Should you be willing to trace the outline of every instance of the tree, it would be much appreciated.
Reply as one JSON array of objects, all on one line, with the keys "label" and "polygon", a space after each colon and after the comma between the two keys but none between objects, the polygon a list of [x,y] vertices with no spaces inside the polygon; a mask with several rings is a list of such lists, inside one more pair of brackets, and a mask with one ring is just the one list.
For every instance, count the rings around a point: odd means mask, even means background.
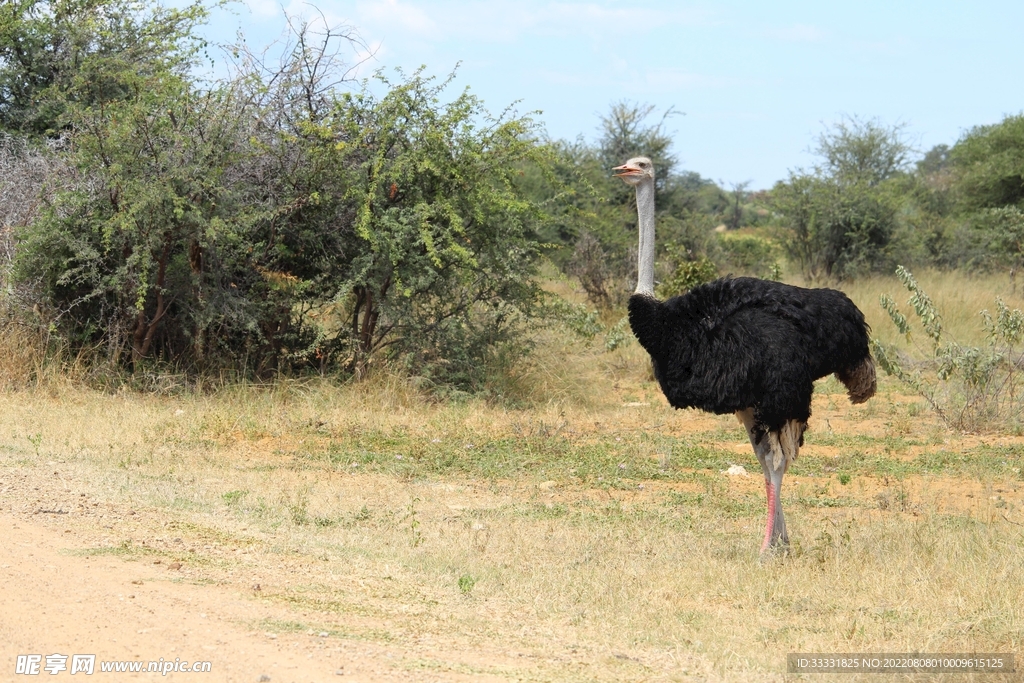
[{"label": "tree", "polygon": [[750,181],[744,181],[744,182],[732,184],[732,193],[730,210],[728,216],[727,225],[729,229],[735,230],[741,228],[743,217],[743,204],[748,194],[747,189],[750,185]]},{"label": "tree", "polygon": [[[651,159],[656,169],[656,193],[663,194],[678,162],[671,151],[672,140],[665,129],[667,118],[679,113],[670,108],[666,110],[656,124],[646,123],[655,110],[655,105],[634,103],[623,100],[612,104],[608,114],[601,117],[600,136],[598,143],[599,160],[603,168],[610,169],[623,163],[631,157],[645,156]],[[629,187],[621,183],[611,183],[619,195],[630,196]],[[616,197],[615,204],[629,203]]]},{"label": "tree", "polygon": [[350,302],[346,339],[355,366],[382,348],[457,384],[470,385],[480,382],[481,360],[490,348],[510,340],[517,324],[540,294],[531,277],[540,246],[536,233],[545,219],[542,210],[527,199],[519,185],[523,165],[547,165],[545,149],[537,144],[537,127],[531,119],[509,113],[493,118],[468,91],[443,105],[440,100],[449,80],[438,83],[418,72],[401,83],[382,81],[389,91],[378,100],[367,91],[342,96],[330,127],[346,169],[347,199],[356,210],[354,251],[346,257],[347,271],[337,285],[336,300]]},{"label": "tree", "polygon": [[999,208],[1012,205],[1024,207],[1024,113],[1007,117],[999,124],[974,127],[956,143],[949,155],[956,170],[958,199],[962,209],[968,211],[980,209]]},{"label": "tree", "polygon": [[931,148],[916,164],[917,172],[925,176],[928,176],[940,173],[946,170],[949,166],[951,162],[950,155],[950,147],[945,144],[938,144]]},{"label": "tree", "polygon": [[1024,114],[1008,116],[998,124],[976,127],[967,132],[948,152],[947,168],[936,177],[942,180],[943,197],[948,205],[945,240],[947,259],[951,264],[990,267],[999,265],[1019,267],[1024,261],[1024,146]]},{"label": "tree", "polygon": [[877,122],[847,119],[824,131],[819,138],[816,150],[823,160],[812,172],[792,172],[788,181],[778,183],[772,193],[773,207],[791,231],[785,245],[791,259],[798,263],[807,279],[841,279],[858,273],[888,267],[888,247],[899,222],[900,193],[895,183],[905,172],[910,149],[903,138],[901,125],[886,127]]},{"label": "tree", "polygon": [[908,165],[911,148],[905,139],[903,123],[887,126],[876,120],[862,120],[856,117],[847,117],[834,124],[819,136],[815,151],[823,161],[816,169],[818,174],[844,184],[863,184],[873,187],[905,171]]},{"label": "tree", "polygon": [[205,343],[213,328],[223,344],[236,332],[234,323],[249,327],[254,317],[248,310],[250,301],[267,300],[249,289],[259,277],[246,253],[249,241],[238,215],[244,210],[236,188],[225,181],[231,167],[243,153],[245,114],[225,93],[199,91],[178,77],[164,73],[141,80],[132,98],[74,111],[71,156],[78,171],[77,181],[63,186],[48,203],[39,219],[20,230],[17,266],[21,279],[39,281],[74,347],[102,343],[114,364],[125,358],[134,366],[157,350],[168,360],[189,362],[206,353]]},{"label": "tree", "polygon": [[8,0],[0,6],[0,129],[34,135],[51,133],[68,125],[64,117],[69,106],[83,108],[130,98],[138,77],[147,78],[162,73],[186,74],[205,43],[197,35],[195,29],[207,19],[209,10],[202,0],[198,0],[182,8],[169,8],[144,0]]}]

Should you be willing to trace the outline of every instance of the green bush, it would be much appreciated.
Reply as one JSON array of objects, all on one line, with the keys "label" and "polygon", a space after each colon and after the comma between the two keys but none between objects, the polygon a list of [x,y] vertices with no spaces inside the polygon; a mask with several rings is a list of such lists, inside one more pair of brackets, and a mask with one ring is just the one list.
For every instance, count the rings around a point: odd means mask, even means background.
[{"label": "green bush", "polygon": [[349,37],[329,32],[319,43],[300,25],[282,64],[269,72],[260,59],[237,47],[238,73],[232,79],[206,87],[179,66],[194,57],[189,29],[169,36],[182,44],[173,63],[131,63],[132,50],[105,55],[106,74],[122,83],[108,99],[62,99],[61,119],[68,127],[67,157],[78,173],[57,187],[38,218],[19,230],[15,277],[38,288],[53,316],[53,330],[77,353],[97,354],[115,367],[133,370],[154,363],[203,372],[233,371],[256,376],[299,371],[363,373],[374,361],[394,361],[433,384],[478,391],[487,380],[487,358],[525,353],[523,331],[541,292],[533,279],[546,212],[526,196],[521,183],[526,169],[538,178],[550,178],[548,154],[533,120],[508,111],[495,118],[468,91],[448,96],[449,79],[437,81],[418,73],[392,81],[379,75],[377,87],[337,88],[346,67],[333,57]]},{"label": "green bush", "polygon": [[658,285],[658,294],[664,298],[684,294],[697,286],[712,281],[718,277],[718,269],[714,262],[703,256],[695,260],[683,260],[679,261],[670,277]]},{"label": "green bush", "polygon": [[722,256],[722,262],[730,271],[734,271],[738,274],[746,274],[764,278],[778,279],[780,253],[778,247],[773,241],[758,235],[722,233],[717,236]]},{"label": "green bush", "polygon": [[817,151],[823,162],[811,172],[793,172],[788,181],[777,183],[772,192],[772,206],[790,233],[784,244],[788,255],[808,279],[836,280],[846,278],[887,266],[890,261],[890,243],[899,226],[904,196],[900,183],[905,171],[910,148],[904,141],[900,126],[885,127],[877,122],[849,119],[833,126],[819,137]]}]

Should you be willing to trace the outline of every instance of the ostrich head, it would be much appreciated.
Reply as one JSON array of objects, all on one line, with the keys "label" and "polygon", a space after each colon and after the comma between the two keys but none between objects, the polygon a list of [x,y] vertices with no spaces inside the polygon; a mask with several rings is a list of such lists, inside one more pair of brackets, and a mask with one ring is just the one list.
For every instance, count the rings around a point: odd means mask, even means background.
[{"label": "ostrich head", "polygon": [[633,157],[621,166],[613,168],[615,177],[618,177],[631,186],[636,186],[647,180],[653,182],[654,178],[654,169],[653,164],[649,158],[645,157]]},{"label": "ostrich head", "polygon": [[638,256],[638,279],[635,293],[654,298],[654,292],[655,227],[654,186],[654,165],[648,157],[634,157],[621,166],[613,168],[615,175],[635,188],[638,214],[639,243]]}]

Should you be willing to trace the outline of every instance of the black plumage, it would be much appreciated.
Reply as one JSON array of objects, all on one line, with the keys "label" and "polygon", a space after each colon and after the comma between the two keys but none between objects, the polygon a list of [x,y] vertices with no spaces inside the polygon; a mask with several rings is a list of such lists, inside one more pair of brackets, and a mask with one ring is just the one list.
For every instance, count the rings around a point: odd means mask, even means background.
[{"label": "black plumage", "polygon": [[[662,302],[646,294],[634,294],[629,301],[630,328],[651,357],[656,377],[670,404],[677,408],[693,407],[719,414],[753,409],[756,425],[766,431],[778,431],[788,419],[806,423],[810,415],[813,382],[834,372],[850,388],[855,403],[868,399],[860,366],[869,361],[868,327],[861,312],[844,293],[831,289],[809,289],[753,278],[722,278]],[[872,364],[870,382],[873,394],[874,373]]]}]

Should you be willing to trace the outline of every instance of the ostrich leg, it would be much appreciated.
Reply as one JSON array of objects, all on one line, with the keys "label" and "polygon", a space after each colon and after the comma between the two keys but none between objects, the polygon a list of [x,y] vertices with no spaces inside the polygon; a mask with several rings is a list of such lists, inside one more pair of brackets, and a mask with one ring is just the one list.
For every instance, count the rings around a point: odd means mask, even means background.
[{"label": "ostrich leg", "polygon": [[796,458],[802,435],[806,425],[798,421],[788,421],[779,432],[768,432],[755,428],[752,408],[737,412],[737,416],[746,429],[751,443],[764,474],[767,503],[767,517],[764,538],[761,550],[762,554],[770,548],[788,548],[789,540],[781,504],[781,488],[783,476],[792,460]]}]

